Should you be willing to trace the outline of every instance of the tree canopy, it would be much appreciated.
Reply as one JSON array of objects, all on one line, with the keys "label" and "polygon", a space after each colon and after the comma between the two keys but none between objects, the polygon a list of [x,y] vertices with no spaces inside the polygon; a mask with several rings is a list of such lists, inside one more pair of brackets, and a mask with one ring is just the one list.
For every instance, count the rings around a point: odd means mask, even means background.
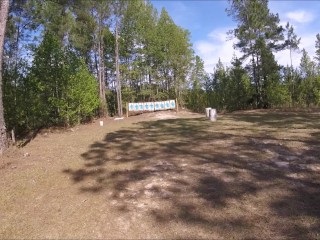
[{"label": "tree canopy", "polygon": [[189,31],[177,25],[164,7],[159,13],[148,0],[114,0],[110,1],[98,0],[10,0],[1,2],[1,12],[5,2],[9,3],[7,24],[1,22],[1,30],[5,31],[2,61],[3,108],[4,118],[7,126],[3,124],[4,131],[14,129],[19,135],[38,128],[59,125],[68,126],[87,121],[97,116],[114,115],[121,115],[128,102],[165,100],[169,98],[177,98],[180,104],[192,110],[201,112],[209,106],[228,111],[256,108],[290,107],[297,106],[304,107],[317,106],[320,102],[320,38],[318,33],[315,37],[315,46],[316,54],[313,61],[303,49],[300,67],[294,68],[291,61],[291,66],[282,66],[276,61],[274,53],[288,49],[290,52],[299,50],[300,39],[295,33],[292,25],[281,26],[279,15],[270,11],[267,0],[230,0],[226,12],[237,24],[236,28],[229,31],[230,36],[236,40],[235,47],[243,55],[232,57],[228,66],[218,61],[211,75],[204,70],[204,61],[193,51]]}]

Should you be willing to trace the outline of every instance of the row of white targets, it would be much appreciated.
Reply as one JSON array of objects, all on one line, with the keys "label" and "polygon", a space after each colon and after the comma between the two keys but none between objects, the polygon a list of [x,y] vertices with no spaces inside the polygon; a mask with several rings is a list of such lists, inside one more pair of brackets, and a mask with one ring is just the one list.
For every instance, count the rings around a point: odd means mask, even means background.
[{"label": "row of white targets", "polygon": [[176,106],[175,101],[176,100],[170,100],[166,101],[154,102],[136,103],[129,103],[129,111],[153,111],[158,110],[175,109]]}]

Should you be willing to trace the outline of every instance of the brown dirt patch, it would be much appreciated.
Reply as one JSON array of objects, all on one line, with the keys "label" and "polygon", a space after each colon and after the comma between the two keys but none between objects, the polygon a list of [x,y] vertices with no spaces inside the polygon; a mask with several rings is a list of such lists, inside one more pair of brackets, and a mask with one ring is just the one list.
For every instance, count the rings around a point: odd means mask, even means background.
[{"label": "brown dirt patch", "polygon": [[268,112],[242,112],[220,116],[216,122],[210,122],[200,115],[186,112],[159,112],[135,116],[122,120],[104,119],[104,127],[99,127],[99,121],[62,132],[47,132],[39,134],[23,148],[8,151],[2,159],[0,171],[0,238],[85,238],[124,239],[220,238],[224,239],[237,238],[292,238],[315,239],[320,237],[320,158],[320,131],[319,114],[312,113]]}]

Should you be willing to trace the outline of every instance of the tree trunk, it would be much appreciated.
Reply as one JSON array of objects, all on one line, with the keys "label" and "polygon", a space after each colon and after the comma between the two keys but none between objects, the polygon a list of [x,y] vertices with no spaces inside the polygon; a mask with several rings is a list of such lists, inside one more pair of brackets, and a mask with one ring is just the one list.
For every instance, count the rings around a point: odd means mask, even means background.
[{"label": "tree trunk", "polygon": [[122,110],[122,104],[121,87],[120,75],[119,64],[119,53],[118,30],[118,18],[116,21],[116,32],[115,51],[115,55],[116,73],[116,84],[117,102],[118,114],[120,118],[123,115]]},{"label": "tree trunk", "polygon": [[262,88],[262,83],[263,85],[261,78],[261,73],[260,68],[261,64],[260,62],[258,53],[256,53],[256,62],[255,66],[256,70],[256,81],[258,92],[257,91],[258,103],[258,108],[262,108],[263,107],[263,103]]},{"label": "tree trunk", "polygon": [[103,34],[102,30],[103,26],[102,25],[103,23],[101,13],[99,14],[98,25],[98,59],[99,63],[98,64],[98,76],[99,86],[100,106],[100,116],[106,116],[107,111],[106,110],[106,105],[105,87],[104,68],[104,57]]},{"label": "tree trunk", "polygon": [[9,5],[9,0],[1,0],[0,13],[0,156],[6,148],[7,144],[6,129],[4,117],[3,99],[2,88],[2,69],[3,51],[5,32],[7,19],[8,15]]},{"label": "tree trunk", "polygon": [[291,89],[290,97],[291,95],[291,101],[290,105],[292,106],[293,101],[294,97],[294,87],[295,89],[293,78],[293,71],[292,56],[292,49],[290,45],[290,59],[291,63],[290,72],[289,77],[290,75],[290,81],[289,81],[292,86]]},{"label": "tree trunk", "polygon": [[259,103],[259,87],[257,81],[256,73],[255,58],[253,53],[252,55],[252,65],[253,75],[253,79],[255,87],[255,92],[256,90],[255,96],[256,107],[255,105],[256,109],[257,108]]}]

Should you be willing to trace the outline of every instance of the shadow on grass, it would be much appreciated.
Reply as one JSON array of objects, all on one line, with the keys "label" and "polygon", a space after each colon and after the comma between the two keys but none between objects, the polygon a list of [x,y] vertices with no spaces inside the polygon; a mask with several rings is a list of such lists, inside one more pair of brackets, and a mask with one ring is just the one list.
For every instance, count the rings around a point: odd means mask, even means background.
[{"label": "shadow on grass", "polygon": [[315,114],[303,112],[284,112],[286,113],[280,112],[262,112],[258,114],[236,114],[232,115],[232,119],[238,121],[242,121],[252,123],[257,126],[261,126],[273,128],[283,128],[304,129],[320,129],[320,120],[319,122],[320,113],[315,113]]},{"label": "shadow on grass", "polygon": [[[319,121],[312,115],[305,114],[296,117],[278,114],[268,115],[226,115],[214,123],[201,119],[177,119],[138,123],[132,128],[121,130],[107,134],[103,141],[93,143],[87,152],[83,153],[84,165],[81,169],[64,169],[65,173],[71,175],[81,192],[100,194],[105,193],[114,201],[119,212],[135,212],[143,210],[161,224],[177,222],[192,226],[197,226],[210,236],[210,232],[217,232],[223,237],[285,238],[289,237],[302,238],[315,238],[319,236],[320,222],[320,201],[319,154]],[[279,139],[276,134],[298,124],[303,128],[314,130],[310,137],[301,142],[305,147],[297,150],[291,142],[299,142],[299,139]],[[240,122],[252,123],[254,129],[246,135],[240,133],[248,128]],[[274,134],[258,131],[262,126],[268,126]]]}]

